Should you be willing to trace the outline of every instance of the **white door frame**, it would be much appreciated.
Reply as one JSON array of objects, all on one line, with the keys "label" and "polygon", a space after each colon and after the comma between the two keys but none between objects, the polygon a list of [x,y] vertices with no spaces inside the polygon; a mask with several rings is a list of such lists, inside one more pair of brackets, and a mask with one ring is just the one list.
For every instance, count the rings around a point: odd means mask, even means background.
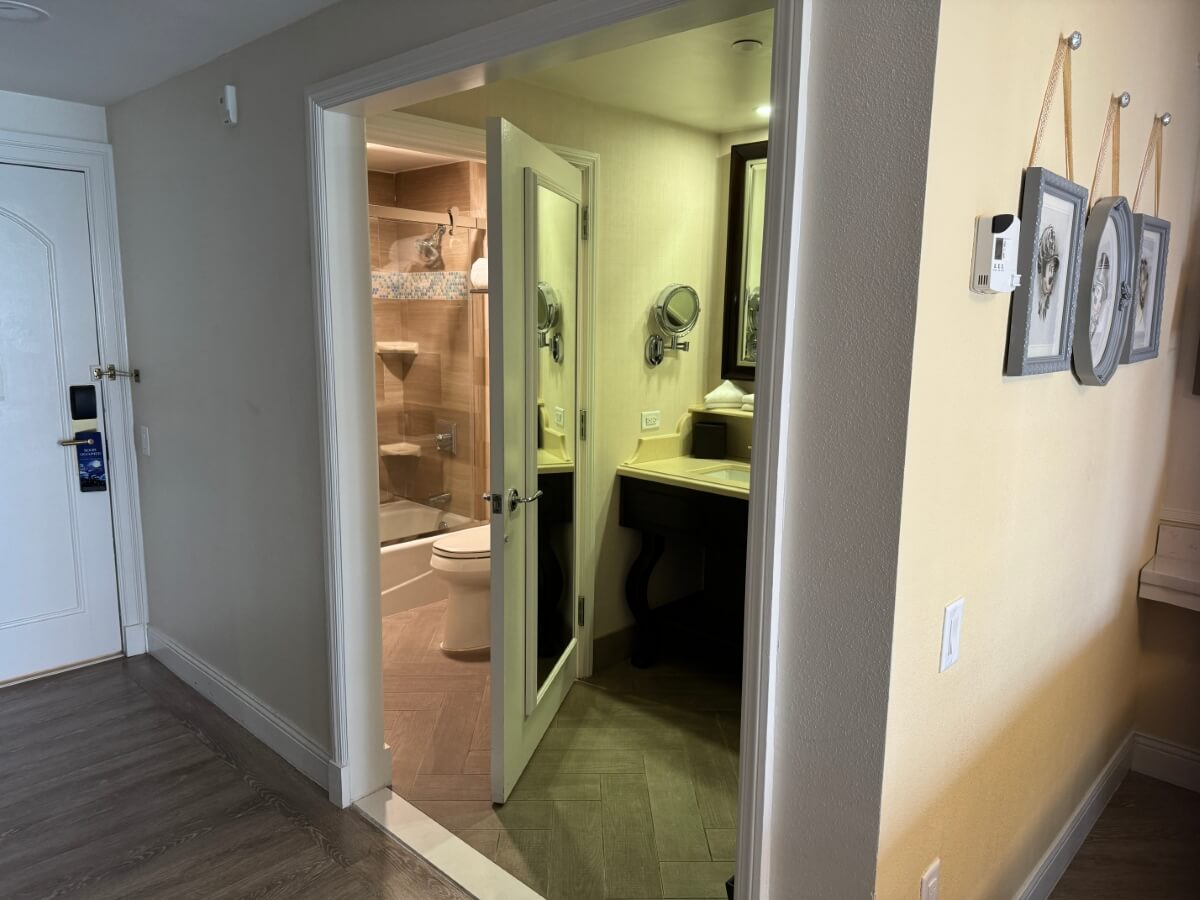
[{"label": "white door frame", "polygon": [[[377,555],[377,503],[373,371],[365,349],[371,341],[371,316],[362,298],[369,296],[364,117],[532,71],[549,44],[558,60],[588,55],[660,35],[742,15],[769,6],[768,2],[717,0],[559,0],[427,45],[314,86],[307,93],[312,231],[323,454],[333,756],[329,782],[331,800],[343,807],[388,784],[388,761],[382,745],[381,625]],[[762,839],[771,830],[773,688],[784,511],[773,499],[785,495],[796,475],[784,468],[793,338],[786,300],[795,296],[800,235],[800,191],[804,162],[810,0],[778,0],[773,59],[770,189],[765,221],[764,294],[782,299],[765,310],[764,342],[756,381],[755,456],[750,494],[737,875],[739,897],[759,897],[770,844]]]},{"label": "white door frame", "polygon": [[[486,134],[484,130],[399,112],[373,116],[366,126],[366,141],[393,145],[434,154],[448,154],[486,163]],[[583,626],[577,630],[577,678],[592,675],[594,662],[596,535],[589,529],[575,528],[573,593],[586,597],[587,609]],[[597,240],[591,235],[583,241],[578,309],[579,334],[594,334],[597,261]],[[597,221],[596,208],[601,158],[596,153],[542,142],[580,170],[583,183],[583,202],[593,224]],[[591,522],[594,481],[594,441],[589,437],[581,441],[582,449],[577,455],[576,505],[578,521]],[[578,408],[592,414],[595,382],[595,353],[591,344],[580,341],[578,350],[577,385]]]},{"label": "white door frame", "polygon": [[[118,233],[112,147],[103,143],[0,130],[0,162],[80,172],[84,177],[100,351],[104,356],[95,362],[129,371]],[[130,379],[100,382],[106,417],[109,477],[118,591],[125,656],[146,653],[147,597]]]}]

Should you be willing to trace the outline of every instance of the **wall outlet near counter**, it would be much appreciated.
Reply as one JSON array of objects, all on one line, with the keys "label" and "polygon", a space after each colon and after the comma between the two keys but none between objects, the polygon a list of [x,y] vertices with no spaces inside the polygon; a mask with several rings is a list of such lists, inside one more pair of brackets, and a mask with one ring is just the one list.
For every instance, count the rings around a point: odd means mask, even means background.
[{"label": "wall outlet near counter", "polygon": [[661,411],[656,410],[644,411],[641,414],[641,430],[645,431],[657,429],[661,426]]}]

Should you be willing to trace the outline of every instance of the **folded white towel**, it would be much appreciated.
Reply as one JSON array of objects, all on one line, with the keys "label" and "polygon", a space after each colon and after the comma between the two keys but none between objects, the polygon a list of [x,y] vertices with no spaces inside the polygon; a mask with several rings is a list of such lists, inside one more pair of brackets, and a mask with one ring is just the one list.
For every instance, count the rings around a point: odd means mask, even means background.
[{"label": "folded white towel", "polygon": [[471,267],[469,277],[470,283],[473,288],[485,291],[488,287],[488,262],[486,257],[482,257],[474,262]]},{"label": "folded white towel", "polygon": [[725,409],[729,408],[736,409],[741,407],[745,393],[730,381],[726,380],[705,396],[704,405],[706,409]]},{"label": "folded white towel", "polygon": [[754,393],[748,393],[743,398],[741,409],[748,411],[753,411],[754,407]]}]

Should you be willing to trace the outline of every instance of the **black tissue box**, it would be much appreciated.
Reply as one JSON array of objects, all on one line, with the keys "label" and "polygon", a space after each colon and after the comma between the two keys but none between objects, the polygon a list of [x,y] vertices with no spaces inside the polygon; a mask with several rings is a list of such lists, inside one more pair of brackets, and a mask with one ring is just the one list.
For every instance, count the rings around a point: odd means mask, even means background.
[{"label": "black tissue box", "polygon": [[727,430],[725,423],[707,422],[698,422],[693,425],[692,454],[693,458],[712,459],[724,459],[726,455]]}]

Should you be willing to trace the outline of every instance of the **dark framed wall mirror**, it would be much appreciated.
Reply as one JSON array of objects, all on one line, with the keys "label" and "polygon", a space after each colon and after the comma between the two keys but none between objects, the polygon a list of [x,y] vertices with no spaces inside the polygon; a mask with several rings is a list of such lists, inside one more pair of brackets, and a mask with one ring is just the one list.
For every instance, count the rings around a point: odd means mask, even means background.
[{"label": "dark framed wall mirror", "polygon": [[722,378],[754,381],[758,355],[760,295],[768,141],[760,141],[731,146],[731,158],[722,355]]}]

